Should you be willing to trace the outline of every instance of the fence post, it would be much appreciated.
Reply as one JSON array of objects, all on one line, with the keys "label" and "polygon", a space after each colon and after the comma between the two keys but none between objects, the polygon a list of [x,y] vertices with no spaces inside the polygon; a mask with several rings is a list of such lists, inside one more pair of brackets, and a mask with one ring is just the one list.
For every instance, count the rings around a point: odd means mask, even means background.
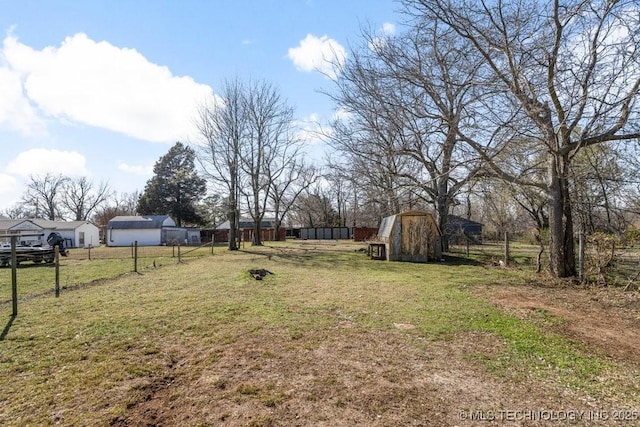
[{"label": "fence post", "polygon": [[91,244],[88,248],[88,256],[90,262],[91,260]]},{"label": "fence post", "polygon": [[214,253],[214,238],[212,234],[211,241],[211,255],[215,254]]},{"label": "fence post", "polygon": [[12,295],[12,315],[17,317],[18,311],[18,306],[17,301],[18,297],[17,292],[17,259],[16,250],[17,240],[17,236],[11,236],[11,265]]},{"label": "fence post", "polygon": [[579,265],[579,278],[580,282],[583,282],[584,278],[584,267],[585,259],[584,261],[585,249],[585,241],[584,243],[585,238],[584,233],[580,233],[579,236],[579,255],[578,253],[579,259],[578,263]]},{"label": "fence post", "polygon": [[466,240],[465,238],[466,248],[466,257],[469,258],[470,256],[470,237],[465,234]]},{"label": "fence post", "polygon": [[55,271],[55,297],[59,297],[60,293],[60,289],[59,270],[59,247],[57,244],[54,248]]},{"label": "fence post", "polygon": [[510,253],[509,238],[508,232],[505,231],[504,238],[505,243],[504,262],[506,268],[509,264]]},{"label": "fence post", "polygon": [[137,240],[135,240],[133,245],[134,259],[134,272],[138,273],[138,266],[137,268],[138,260],[138,244]]},{"label": "fence post", "polygon": [[181,249],[180,242],[179,239],[177,244],[178,250],[178,263],[181,263]]}]

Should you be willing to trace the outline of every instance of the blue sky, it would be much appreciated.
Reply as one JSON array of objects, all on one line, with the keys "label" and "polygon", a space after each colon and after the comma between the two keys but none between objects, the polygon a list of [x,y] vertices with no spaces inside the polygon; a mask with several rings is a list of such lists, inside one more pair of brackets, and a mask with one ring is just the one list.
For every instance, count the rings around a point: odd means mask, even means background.
[{"label": "blue sky", "polygon": [[[108,180],[113,190],[123,192],[141,191],[152,174],[151,167],[177,141],[193,140],[194,108],[217,92],[224,79],[263,79],[277,86],[295,110],[301,126],[310,128],[313,122],[328,120],[333,114],[331,101],[318,91],[332,89],[332,80],[316,70],[329,65],[320,59],[336,53],[341,59],[352,46],[359,44],[362,27],[389,33],[402,17],[396,12],[400,5],[390,0],[253,0],[192,0],[172,1],[146,0],[30,1],[0,0],[0,29],[2,36],[0,47],[0,211],[20,200],[31,174],[60,173],[69,176],[87,175],[96,182]],[[309,150],[317,155],[322,151],[322,146],[309,140]],[[336,72],[330,67],[323,70],[331,75]]]}]

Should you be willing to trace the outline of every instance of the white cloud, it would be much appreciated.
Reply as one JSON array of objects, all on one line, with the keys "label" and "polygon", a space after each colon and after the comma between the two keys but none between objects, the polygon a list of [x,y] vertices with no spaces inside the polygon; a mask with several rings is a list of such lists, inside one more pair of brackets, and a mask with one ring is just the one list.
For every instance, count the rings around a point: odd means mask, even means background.
[{"label": "white cloud", "polygon": [[168,68],[150,62],[141,54],[134,49],[116,47],[105,41],[97,42],[80,33],[66,38],[59,47],[47,47],[39,51],[21,43],[11,34],[5,38],[2,53],[5,64],[0,64],[0,70],[4,70],[5,78],[8,70],[21,76],[24,92],[30,101],[39,107],[42,113],[58,118],[107,129],[140,139],[156,142],[174,142],[188,137],[193,131],[193,120],[198,104],[213,93],[209,86],[195,82],[192,78],[173,76]]},{"label": "white cloud", "polygon": [[395,34],[396,30],[396,28],[395,24],[387,22],[386,22],[384,23],[383,23],[381,28],[383,33],[387,35],[391,35]]},{"label": "white cloud", "polygon": [[121,163],[118,165],[118,169],[127,173],[128,173],[140,176],[148,176],[153,174],[153,165],[130,165],[125,163]]},{"label": "white cloud", "polygon": [[0,51],[0,87],[2,90],[2,96],[0,96],[0,126],[5,126],[12,131],[16,131],[25,136],[30,136],[39,134],[44,132],[44,122],[38,117],[37,113],[29,101],[23,94],[21,77],[20,73],[11,70],[2,66],[2,51]]},{"label": "white cloud", "polygon": [[340,43],[326,35],[319,38],[309,33],[305,39],[301,40],[299,46],[288,49],[288,58],[291,59],[297,69],[304,72],[319,71],[332,79],[336,79],[346,59],[346,50]]},{"label": "white cloud", "polygon": [[17,184],[16,178],[10,175],[6,174],[0,173],[0,194],[4,195],[5,194],[12,194]]},{"label": "white cloud", "polygon": [[17,179],[13,176],[4,173],[0,173],[0,208],[7,208],[16,203],[20,200],[21,194],[21,188],[20,184]]},{"label": "white cloud", "polygon": [[32,149],[21,153],[13,160],[8,165],[6,169],[7,173],[24,177],[31,175],[37,175],[41,176],[49,173],[57,175],[62,173],[66,176],[87,176],[89,173],[86,167],[86,161],[83,155],[74,151],[63,151],[52,149]]}]

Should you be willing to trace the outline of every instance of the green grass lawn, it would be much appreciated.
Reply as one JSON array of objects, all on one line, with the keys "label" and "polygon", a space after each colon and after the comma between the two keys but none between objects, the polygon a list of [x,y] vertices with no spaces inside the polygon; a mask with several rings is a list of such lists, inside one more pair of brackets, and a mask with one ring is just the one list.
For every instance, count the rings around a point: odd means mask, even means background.
[{"label": "green grass lawn", "polygon": [[[63,290],[67,288],[72,288],[98,281],[115,278],[134,271],[135,267],[139,273],[152,268],[178,263],[178,256],[186,261],[198,258],[212,256],[211,247],[182,247],[179,255],[177,247],[160,246],[144,247],[138,248],[138,255],[137,266],[134,262],[133,249],[129,247],[107,247],[91,248],[91,250],[79,248],[70,249],[68,257],[60,257],[60,286]],[[20,296],[28,298],[46,293],[54,293],[55,283],[55,266],[51,264],[35,264],[25,260],[17,270],[18,291]],[[0,303],[11,299],[11,268],[0,268]],[[214,251],[222,251],[222,247],[216,247]]]},{"label": "green grass lawn", "polygon": [[[47,425],[62,419],[64,425],[105,425],[115,417],[122,417],[137,397],[129,391],[140,379],[162,377],[174,349],[183,348],[201,349],[231,343],[271,327],[285,333],[294,347],[298,339],[334,328],[337,322],[348,321],[368,331],[397,331],[396,324],[409,324],[414,328],[398,332],[423,337],[428,343],[455,340],[458,335],[476,332],[491,335],[501,344],[491,354],[471,354],[467,356],[481,362],[489,374],[510,379],[540,378],[597,396],[606,389],[625,401],[628,385],[595,381],[602,376],[615,377],[620,368],[612,362],[590,355],[579,344],[545,330],[537,324],[514,318],[468,292],[476,286],[492,283],[521,284],[532,278],[529,271],[492,269],[470,263],[393,263],[369,260],[357,244],[275,244],[231,253],[217,248],[215,255],[193,257],[179,264],[170,257],[157,259],[156,269],[147,264],[140,274],[130,273],[132,266],[115,259],[67,259],[61,267],[61,276],[67,285],[87,283],[110,276],[114,279],[63,290],[59,299],[45,291],[52,288],[52,269],[45,267],[19,269],[20,292],[35,295],[19,302],[19,316],[11,320],[11,304],[0,304],[0,330],[4,327],[4,340],[0,341],[0,425]],[[275,274],[255,282],[246,271],[251,268],[266,268]],[[1,300],[9,297],[6,268],[2,273]],[[214,360],[217,354],[208,354],[197,364],[201,368]]]}]

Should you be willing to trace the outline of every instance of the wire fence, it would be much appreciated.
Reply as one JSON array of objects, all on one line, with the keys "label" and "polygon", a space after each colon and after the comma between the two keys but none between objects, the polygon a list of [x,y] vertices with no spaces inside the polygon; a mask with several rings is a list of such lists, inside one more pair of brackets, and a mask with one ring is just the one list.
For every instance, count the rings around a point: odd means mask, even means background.
[{"label": "wire fence", "polygon": [[[450,245],[447,255],[456,257],[467,258],[476,262],[492,265],[499,266],[509,265],[513,267],[529,268],[534,269],[536,268],[540,247],[526,243],[512,241],[508,242],[508,255],[506,251],[505,241],[485,241],[481,244],[455,245]],[[545,269],[548,263],[545,258],[541,256],[542,268]]]},{"label": "wire fence", "polygon": [[[223,251],[225,247],[209,243],[201,246],[159,246],[101,247],[86,249],[75,248],[68,251],[68,256],[61,257],[58,273],[53,264],[24,262],[17,269],[17,286],[19,299],[33,298],[54,293],[57,284],[62,292],[87,285],[98,284],[134,272],[142,274],[147,270],[214,255],[216,251]],[[627,245],[609,236],[588,236],[581,247],[576,241],[576,247],[584,250],[581,265],[579,249],[576,255],[583,283],[604,286],[621,286],[628,290],[640,290],[640,247]],[[485,242],[481,245],[451,245],[447,255],[496,266],[505,266],[535,270],[540,262],[541,272],[548,268],[548,248],[541,255],[539,246],[530,244],[505,240],[501,242]],[[11,304],[13,287],[12,268],[0,268],[0,307]]]},{"label": "wire fence", "polygon": [[[101,284],[126,274],[135,273],[144,274],[145,270],[186,262],[194,259],[213,256],[216,250],[224,250],[220,247],[210,244],[199,246],[160,246],[98,247],[89,249],[73,248],[67,251],[67,256],[59,258],[59,266],[56,279],[56,263],[36,263],[29,261],[22,262],[16,269],[16,278],[19,300],[27,299],[56,294],[56,283],[64,296],[65,291],[85,286]],[[13,300],[12,290],[13,286],[12,268],[0,268],[0,307],[11,304]]]},{"label": "wire fence", "polygon": [[[640,246],[636,243],[629,243],[618,237],[604,234],[596,234],[588,236],[584,236],[581,244],[579,235],[575,240],[576,256],[576,262],[581,282],[588,285],[611,286],[624,287],[625,290],[640,290]],[[527,242],[505,240],[485,242],[480,245],[450,245],[448,255],[465,258],[473,261],[495,266],[505,266],[544,271],[548,271],[548,245],[541,253],[541,247]],[[582,249],[583,255],[579,255]]]},{"label": "wire fence", "polygon": [[104,246],[93,248],[78,248],[69,250],[68,258],[79,260],[118,259],[123,260],[130,259],[159,258],[163,259],[172,258],[195,258],[214,254],[215,245],[211,243],[198,246],[182,246],[178,245],[156,246],[142,246],[134,244],[126,247],[108,247]]}]

